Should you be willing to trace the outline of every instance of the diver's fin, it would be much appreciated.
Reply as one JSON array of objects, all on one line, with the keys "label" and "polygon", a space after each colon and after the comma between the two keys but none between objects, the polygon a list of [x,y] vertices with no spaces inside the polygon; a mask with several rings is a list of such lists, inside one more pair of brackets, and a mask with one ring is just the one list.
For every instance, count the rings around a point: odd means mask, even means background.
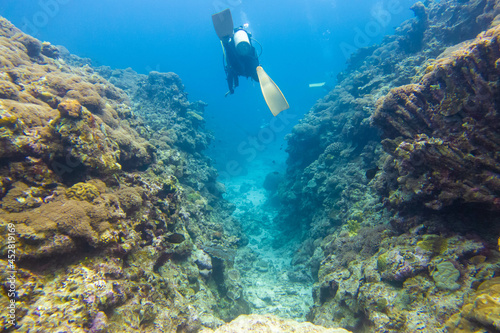
[{"label": "diver's fin", "polygon": [[219,39],[223,40],[223,38],[232,36],[234,27],[231,13],[229,8],[217,13],[212,15],[213,24]]},{"label": "diver's fin", "polygon": [[273,81],[266,73],[261,66],[257,66],[257,72],[262,92],[265,100],[269,108],[274,116],[278,115],[280,112],[289,108],[289,105],[284,96],[278,87]]}]

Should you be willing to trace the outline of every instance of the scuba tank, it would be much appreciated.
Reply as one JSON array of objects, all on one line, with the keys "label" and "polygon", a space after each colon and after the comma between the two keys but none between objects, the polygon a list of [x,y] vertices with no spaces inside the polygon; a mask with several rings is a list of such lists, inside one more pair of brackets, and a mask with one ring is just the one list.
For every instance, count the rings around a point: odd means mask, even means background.
[{"label": "scuba tank", "polygon": [[244,30],[240,29],[235,32],[233,37],[234,41],[235,47],[239,55],[244,56],[246,56],[251,55],[252,49],[252,47],[250,43],[250,37],[248,33]]}]

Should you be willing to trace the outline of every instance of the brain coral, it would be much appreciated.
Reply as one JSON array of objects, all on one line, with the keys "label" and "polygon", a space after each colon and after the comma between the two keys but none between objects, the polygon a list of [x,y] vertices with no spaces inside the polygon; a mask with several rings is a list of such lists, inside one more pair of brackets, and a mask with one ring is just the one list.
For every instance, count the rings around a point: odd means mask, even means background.
[{"label": "brain coral", "polygon": [[456,283],[460,276],[460,273],[450,261],[444,261],[437,264],[434,270],[431,275],[435,282],[437,287],[442,289],[449,290],[456,290],[460,288],[460,284]]},{"label": "brain coral", "polygon": [[67,190],[66,193],[67,197],[71,199],[85,200],[86,201],[91,202],[100,195],[99,191],[97,187],[91,184],[85,183],[77,183]]}]

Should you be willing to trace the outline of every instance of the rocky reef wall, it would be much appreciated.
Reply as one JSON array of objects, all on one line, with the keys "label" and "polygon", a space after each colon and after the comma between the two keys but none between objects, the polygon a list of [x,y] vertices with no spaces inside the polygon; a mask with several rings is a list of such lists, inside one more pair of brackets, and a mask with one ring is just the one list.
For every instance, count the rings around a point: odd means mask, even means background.
[{"label": "rocky reef wall", "polygon": [[483,205],[485,209],[500,211],[500,175],[499,154],[500,148],[499,101],[500,91],[498,86],[500,49],[498,28],[494,28],[479,35],[475,40],[465,43],[458,50],[442,56],[427,67],[426,73],[418,83],[392,89],[380,102],[379,106],[373,116],[374,123],[382,129],[384,149],[394,157],[393,166],[398,171],[391,174],[394,178],[385,180],[387,184],[398,184],[397,188],[387,189],[390,202],[401,207],[409,201],[419,201],[429,208],[439,210],[449,205],[474,203]]},{"label": "rocky reef wall", "polygon": [[[313,293],[315,304],[307,318],[314,323],[329,327],[339,326],[361,332],[459,331],[459,325],[467,326],[466,333],[485,327],[498,329],[499,321],[494,319],[498,301],[481,307],[470,297],[485,297],[484,292],[500,273],[498,246],[498,150],[498,47],[497,36],[500,5],[499,1],[424,1],[411,6],[416,18],[403,23],[393,36],[387,36],[380,45],[360,49],[349,59],[347,70],[339,75],[339,84],[314,106],[288,137],[288,171],[278,193],[284,208],[276,221],[284,231],[279,241],[284,242],[297,237],[302,243],[292,260],[299,271],[308,268],[316,282]],[[477,288],[483,282],[489,286]]]},{"label": "rocky reef wall", "polygon": [[0,320],[2,331],[34,332],[195,332],[203,328],[216,328],[248,310],[238,280],[230,279],[235,247],[244,242],[237,223],[229,215],[233,207],[220,197],[224,187],[216,181],[217,173],[203,152],[212,138],[204,128],[204,102],[189,102],[182,83],[177,74],[153,72],[146,76],[127,70],[112,70],[108,67],[93,67],[90,61],[69,54],[64,48],[41,42],[23,33],[6,20],[0,17],[0,265],[2,269],[0,306],[4,309],[15,302],[14,319],[9,312],[3,310]]}]

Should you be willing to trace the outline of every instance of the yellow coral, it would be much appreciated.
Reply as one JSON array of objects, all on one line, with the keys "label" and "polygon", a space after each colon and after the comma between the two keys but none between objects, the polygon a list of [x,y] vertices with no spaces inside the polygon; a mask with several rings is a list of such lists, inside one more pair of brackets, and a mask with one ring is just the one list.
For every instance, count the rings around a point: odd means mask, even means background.
[{"label": "yellow coral", "polygon": [[11,125],[16,123],[18,118],[14,115],[9,112],[11,110],[6,110],[3,108],[1,109],[0,110],[0,126],[2,126]]},{"label": "yellow coral", "polygon": [[360,223],[358,220],[354,219],[351,219],[347,221],[347,227],[349,235],[350,236],[352,237],[357,235],[360,228]]},{"label": "yellow coral", "polygon": [[119,238],[117,233],[116,231],[112,231],[108,229],[100,236],[99,242],[102,244],[106,244],[113,243],[117,242]]},{"label": "yellow coral", "polygon": [[388,259],[388,253],[386,252],[381,254],[380,254],[377,259],[377,269],[381,272],[385,271],[387,269]]},{"label": "yellow coral", "polygon": [[486,328],[494,328],[498,330],[500,329],[500,277],[495,277],[482,283],[477,289],[477,292],[470,298],[468,303],[463,306],[461,312],[454,315],[446,322],[446,327],[449,332],[456,333],[460,332],[467,333],[482,331]]},{"label": "yellow coral", "polygon": [[78,199],[78,200],[91,202],[100,195],[100,193],[97,187],[91,184],[81,182],[74,185],[67,190],[66,194],[68,198],[73,199]]},{"label": "yellow coral", "polygon": [[356,211],[351,215],[351,220],[350,218],[347,222],[347,227],[349,235],[350,236],[352,237],[357,235],[360,228],[361,228],[361,224],[363,220],[363,215],[365,214],[361,211]]},{"label": "yellow coral", "polygon": [[434,255],[438,255],[443,253],[447,250],[448,246],[448,242],[446,238],[436,235],[432,234],[428,234],[423,236],[422,241],[421,239],[418,243],[417,241],[417,247],[419,247],[424,250],[430,252]]}]

